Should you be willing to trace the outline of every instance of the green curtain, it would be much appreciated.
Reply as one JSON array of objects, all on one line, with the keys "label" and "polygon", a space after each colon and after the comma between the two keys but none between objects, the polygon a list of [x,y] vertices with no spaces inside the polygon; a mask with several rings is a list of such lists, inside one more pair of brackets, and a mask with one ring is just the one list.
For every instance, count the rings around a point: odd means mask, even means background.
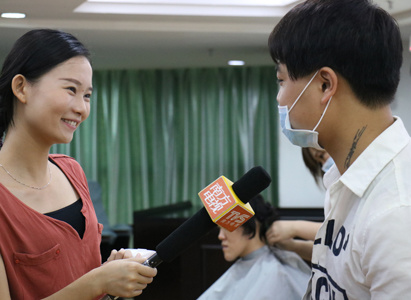
[{"label": "green curtain", "polygon": [[52,153],[64,153],[74,157],[80,162],[88,178],[96,180],[101,184],[103,191],[103,201],[111,223],[132,223],[133,211],[191,200],[196,210],[202,206],[197,193],[222,174],[234,182],[253,166],[262,165],[273,178],[271,186],[261,194],[272,204],[278,204],[277,181],[277,113],[275,71],[274,67],[244,67],[161,70],[128,70],[94,71],[93,89],[90,118],[81,125],[70,144],[53,146]]}]

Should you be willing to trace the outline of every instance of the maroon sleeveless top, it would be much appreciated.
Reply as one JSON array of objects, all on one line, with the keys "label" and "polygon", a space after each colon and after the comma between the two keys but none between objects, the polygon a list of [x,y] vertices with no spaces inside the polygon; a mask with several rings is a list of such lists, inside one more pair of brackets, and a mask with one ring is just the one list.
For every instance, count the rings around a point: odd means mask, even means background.
[{"label": "maroon sleeveless top", "polygon": [[67,223],[42,214],[28,207],[0,184],[0,252],[4,263],[12,300],[37,300],[51,295],[69,284],[89,271],[101,265],[100,245],[101,239],[102,225],[98,223],[89,193],[86,177],[81,167],[74,159],[64,155],[50,155],[50,159],[63,171],[79,195],[82,200],[83,206],[81,211],[85,218],[86,224],[84,235],[82,240],[77,231]]}]

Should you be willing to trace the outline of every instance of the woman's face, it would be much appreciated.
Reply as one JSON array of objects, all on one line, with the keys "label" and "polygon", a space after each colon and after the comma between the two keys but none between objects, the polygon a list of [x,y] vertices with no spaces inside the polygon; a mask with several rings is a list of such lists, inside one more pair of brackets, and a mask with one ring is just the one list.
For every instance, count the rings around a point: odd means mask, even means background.
[{"label": "woman's face", "polygon": [[239,257],[243,257],[252,252],[250,249],[250,240],[248,236],[243,235],[243,229],[241,226],[232,232],[220,227],[220,231],[218,237],[221,242],[223,252],[225,260],[230,262],[235,260]]},{"label": "woman's face", "polygon": [[38,141],[46,144],[67,143],[72,140],[74,132],[81,123],[89,117],[90,109],[90,98],[92,90],[92,69],[88,59],[82,56],[76,56],[60,64],[42,76],[36,81],[32,83],[24,81],[24,98],[19,98],[17,111],[19,111],[16,119],[14,120],[16,124],[25,124],[25,130]]},{"label": "woman's face", "polygon": [[314,148],[308,148],[308,150],[315,161],[321,164],[321,166],[324,165],[324,164],[330,156],[329,155],[325,150],[318,150]]}]

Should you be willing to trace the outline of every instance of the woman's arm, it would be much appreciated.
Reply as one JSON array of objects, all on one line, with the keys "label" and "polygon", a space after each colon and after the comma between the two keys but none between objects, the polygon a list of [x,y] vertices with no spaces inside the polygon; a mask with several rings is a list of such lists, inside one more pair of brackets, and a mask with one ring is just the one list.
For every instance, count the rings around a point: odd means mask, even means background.
[{"label": "woman's arm", "polygon": [[93,299],[103,294],[110,294],[123,297],[134,297],[140,295],[142,292],[153,279],[157,272],[157,270],[141,264],[145,259],[143,258],[130,258],[111,261],[106,263],[100,267],[93,270],[84,275],[72,283],[56,293],[44,299],[47,300],[67,300],[71,299],[86,300]]},{"label": "woman's arm", "polygon": [[0,257],[0,299],[9,300],[11,300],[11,298],[9,290],[7,277],[3,260],[1,254]]},{"label": "woman's arm", "polygon": [[275,221],[271,226],[266,235],[268,243],[271,245],[273,245],[279,242],[291,239],[297,237],[306,240],[314,240],[317,232],[321,225],[320,222],[307,221],[303,221],[297,220],[298,221],[284,220]]},{"label": "woman's arm", "polygon": [[[141,265],[146,259],[141,257],[122,259],[120,258],[129,256],[121,252],[113,252],[108,261],[100,267],[92,270],[56,293],[46,298],[48,300],[91,300],[103,294],[110,294],[123,297],[134,297],[140,295],[147,285],[153,281],[153,277],[157,274],[157,269]],[[3,260],[0,254],[0,300],[11,300],[6,273]]]},{"label": "woman's arm", "polygon": [[277,243],[276,242],[276,247],[280,248],[281,249],[290,251],[294,252],[300,256],[303,259],[308,262],[311,262],[313,246],[313,241],[309,240],[304,240],[290,239],[285,241],[284,241]]},{"label": "woman's arm", "polygon": [[[321,225],[321,222],[303,221],[279,220],[281,221],[275,221],[267,232],[266,236],[268,244],[286,250],[295,252],[302,258],[307,261],[311,261],[313,244],[316,234]],[[294,239],[299,238],[301,239]]]}]

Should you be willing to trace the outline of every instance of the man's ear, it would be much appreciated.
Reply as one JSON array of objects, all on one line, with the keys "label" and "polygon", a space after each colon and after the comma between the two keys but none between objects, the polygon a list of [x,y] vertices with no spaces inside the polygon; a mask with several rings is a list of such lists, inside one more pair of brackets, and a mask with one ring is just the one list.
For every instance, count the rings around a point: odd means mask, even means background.
[{"label": "man's ear", "polygon": [[27,85],[29,84],[27,80],[23,75],[19,74],[16,74],[12,80],[12,81],[11,85],[14,96],[22,103],[26,103],[27,95]]},{"label": "man's ear", "polygon": [[327,101],[336,93],[338,85],[338,77],[334,70],[328,67],[324,67],[319,70],[319,72],[321,83],[321,87],[323,95],[321,102],[322,104],[326,104]]}]

